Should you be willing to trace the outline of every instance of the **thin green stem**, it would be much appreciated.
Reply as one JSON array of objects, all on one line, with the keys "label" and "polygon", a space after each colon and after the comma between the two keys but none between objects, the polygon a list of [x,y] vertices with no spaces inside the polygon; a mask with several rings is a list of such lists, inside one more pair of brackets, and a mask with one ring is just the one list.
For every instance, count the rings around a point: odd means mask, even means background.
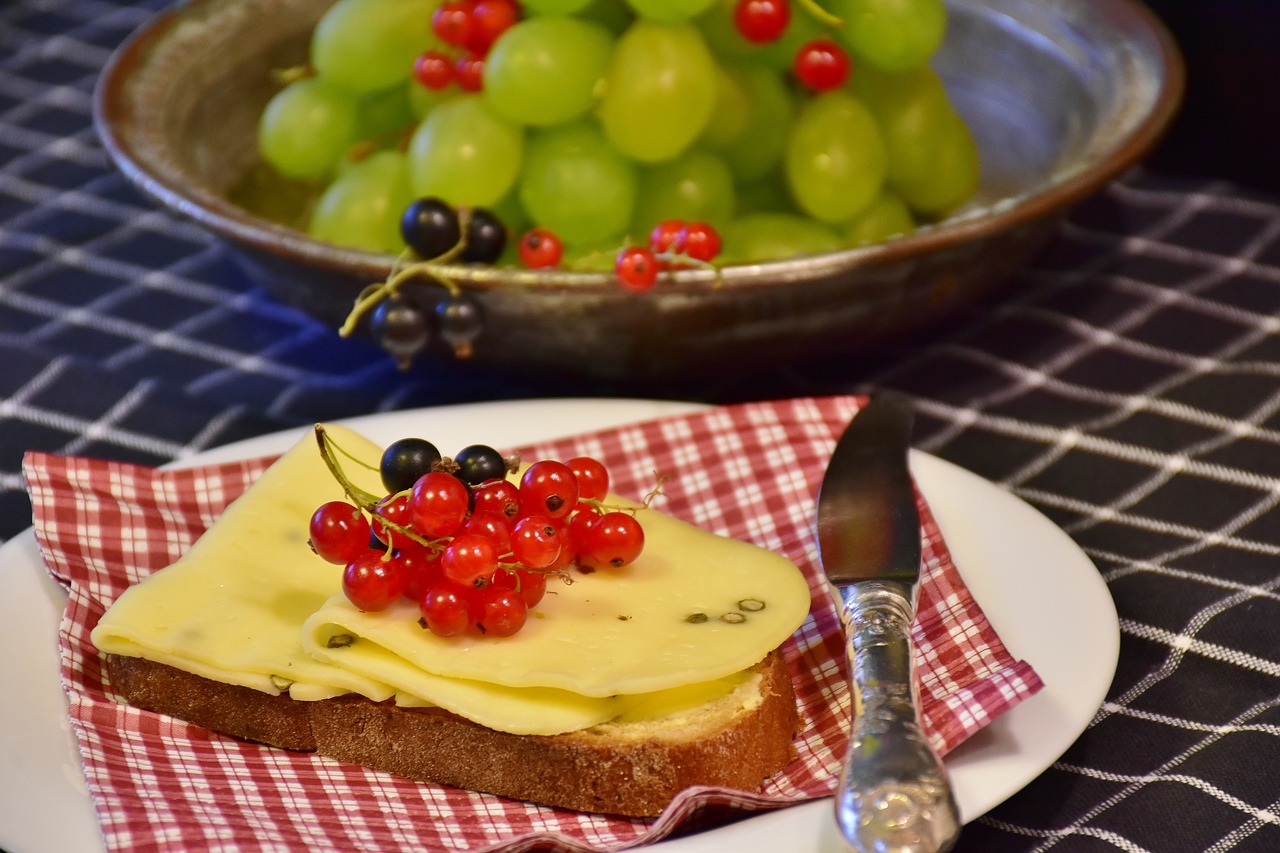
[{"label": "thin green stem", "polygon": [[455,261],[466,248],[466,231],[470,215],[469,210],[463,210],[460,216],[460,226],[463,235],[453,247],[435,258],[429,260],[404,263],[411,254],[410,250],[401,253],[393,264],[386,280],[379,284],[373,284],[362,290],[338,331],[340,337],[350,337],[363,317],[385,299],[398,294],[401,287],[407,282],[420,276],[425,276],[446,289],[453,297],[462,292],[457,283],[437,272],[435,267]]},{"label": "thin green stem", "polygon": [[360,488],[347,477],[338,461],[336,454],[340,452],[348,458],[353,458],[334,443],[329,437],[323,424],[315,424],[315,434],[322,458],[330,472],[342,487],[346,495],[359,507],[369,513],[374,513],[381,498]]}]

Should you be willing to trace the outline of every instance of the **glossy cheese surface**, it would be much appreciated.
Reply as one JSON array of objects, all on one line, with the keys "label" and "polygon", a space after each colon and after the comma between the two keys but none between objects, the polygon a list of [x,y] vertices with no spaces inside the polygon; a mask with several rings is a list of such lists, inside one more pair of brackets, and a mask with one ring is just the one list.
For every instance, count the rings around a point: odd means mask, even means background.
[{"label": "glossy cheese surface", "polygon": [[[791,561],[753,545],[717,536],[653,510],[639,510],[646,543],[640,558],[628,567],[585,573],[570,569],[571,584],[548,581],[548,591],[522,630],[508,639],[471,636],[439,638],[394,611],[365,614],[337,595],[307,621],[302,643],[314,654],[323,655],[331,637],[344,634],[359,638],[351,648],[367,642],[412,661],[433,674],[518,687],[557,688],[592,697],[645,693],[721,678],[753,666],[801,625],[811,605],[807,582]],[[343,649],[333,649],[328,657],[341,663]]]}]

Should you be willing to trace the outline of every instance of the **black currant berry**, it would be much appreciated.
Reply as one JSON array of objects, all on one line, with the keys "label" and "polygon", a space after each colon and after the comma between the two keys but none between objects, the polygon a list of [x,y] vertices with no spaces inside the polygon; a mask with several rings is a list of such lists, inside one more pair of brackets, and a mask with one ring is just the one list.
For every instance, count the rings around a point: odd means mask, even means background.
[{"label": "black currant berry", "polygon": [[474,208],[469,215],[466,238],[466,246],[460,258],[465,262],[496,263],[504,250],[507,238],[507,231],[499,219],[491,212],[483,208]]},{"label": "black currant berry", "polygon": [[420,438],[404,438],[392,443],[385,449],[380,462],[380,473],[383,484],[390,494],[411,488],[421,476],[431,471],[433,465],[441,459],[441,455],[437,448],[430,442]]},{"label": "black currant berry", "polygon": [[374,340],[395,359],[400,367],[407,367],[413,357],[425,347],[429,341],[431,332],[428,318],[421,308],[396,295],[382,301],[374,309],[370,318],[370,332]]},{"label": "black currant berry", "polygon": [[401,216],[401,234],[406,244],[422,259],[429,260],[436,258],[453,248],[462,238],[457,212],[442,200],[435,198],[420,198],[410,203]]},{"label": "black currant berry", "polygon": [[454,474],[469,485],[478,485],[489,480],[503,478],[506,474],[506,463],[499,451],[487,445],[475,444],[464,448],[453,458],[460,468]]},{"label": "black currant berry", "polygon": [[447,294],[435,305],[434,312],[441,337],[453,350],[456,357],[467,358],[472,354],[475,340],[482,334],[484,323],[483,313],[479,301],[465,292]]}]

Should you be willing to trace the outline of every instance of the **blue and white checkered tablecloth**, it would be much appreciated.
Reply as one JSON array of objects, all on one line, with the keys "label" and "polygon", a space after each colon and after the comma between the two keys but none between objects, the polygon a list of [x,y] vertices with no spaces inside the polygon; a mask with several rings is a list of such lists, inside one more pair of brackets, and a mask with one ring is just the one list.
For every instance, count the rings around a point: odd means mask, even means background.
[{"label": "blue and white checkered tablecloth", "polygon": [[[971,307],[941,329],[867,355],[692,386],[653,388],[653,395],[710,402],[898,388],[918,400],[918,446],[1000,484],[1049,515],[1087,552],[1107,581],[1120,613],[1121,662],[1108,698],[1081,739],[1039,779],[966,829],[960,851],[1280,851],[1280,430],[1280,204],[1224,184],[1179,180],[1137,171],[1076,210],[1050,247],[996,299]],[[487,399],[617,395],[619,388],[556,377],[503,377],[461,364],[403,374],[367,342],[337,339],[332,329],[271,300],[231,262],[221,244],[145,200],[113,169],[91,126],[91,94],[97,73],[116,44],[165,4],[158,0],[13,0],[0,7],[0,539],[17,535],[30,521],[18,472],[21,453],[30,448],[158,464],[236,439],[338,416]]]}]

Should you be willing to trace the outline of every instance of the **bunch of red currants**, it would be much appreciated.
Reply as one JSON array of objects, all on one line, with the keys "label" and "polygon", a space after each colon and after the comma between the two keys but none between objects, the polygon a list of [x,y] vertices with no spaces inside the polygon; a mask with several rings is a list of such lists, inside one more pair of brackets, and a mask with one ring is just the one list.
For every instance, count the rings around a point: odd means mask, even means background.
[{"label": "bunch of red currants", "polygon": [[326,502],[315,511],[309,524],[311,549],[328,562],[343,565],[343,589],[350,602],[363,611],[383,611],[405,596],[419,606],[421,624],[437,636],[450,637],[470,632],[499,637],[512,636],[526,624],[529,611],[543,599],[549,578],[564,577],[571,566],[583,572],[626,567],[640,555],[644,544],[643,530],[632,511],[605,505],[610,479],[605,465],[592,457],[535,461],[515,482],[508,477],[518,466],[489,445],[469,445],[451,458],[443,457],[432,443],[420,438],[404,438],[386,447],[378,467],[386,493],[378,498],[349,484],[321,434],[321,446],[351,500]]}]

